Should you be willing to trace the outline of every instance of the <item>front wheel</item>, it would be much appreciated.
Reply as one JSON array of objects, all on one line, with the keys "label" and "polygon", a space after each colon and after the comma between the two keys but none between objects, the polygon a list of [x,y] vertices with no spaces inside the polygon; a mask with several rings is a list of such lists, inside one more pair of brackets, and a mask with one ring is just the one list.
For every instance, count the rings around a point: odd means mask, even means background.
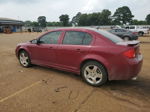
[{"label": "front wheel", "polygon": [[27,52],[23,50],[24,51],[20,51],[19,56],[19,60],[20,64],[24,67],[28,67],[32,65],[31,64],[30,58]]},{"label": "front wheel", "polygon": [[103,84],[107,81],[107,73],[103,65],[95,61],[90,61],[86,63],[85,63],[82,68],[81,70],[81,74],[84,81],[93,86],[99,86]]}]

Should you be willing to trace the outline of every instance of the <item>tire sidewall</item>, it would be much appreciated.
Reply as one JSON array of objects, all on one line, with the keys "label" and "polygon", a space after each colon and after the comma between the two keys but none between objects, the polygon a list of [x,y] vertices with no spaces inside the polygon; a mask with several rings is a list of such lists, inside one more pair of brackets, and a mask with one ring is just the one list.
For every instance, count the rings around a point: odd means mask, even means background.
[{"label": "tire sidewall", "polygon": [[[20,65],[26,68],[30,67],[31,66],[31,62],[29,54],[24,50],[23,50],[19,52],[19,56],[18,57]],[[23,53],[27,55],[28,57],[28,62],[27,66],[25,66],[21,63],[20,58],[20,54]]]},{"label": "tire sidewall", "polygon": [[122,39],[124,39],[126,41],[130,40],[130,37],[126,36]]},{"label": "tire sidewall", "polygon": [[[98,87],[96,86],[100,86],[107,82],[108,78],[107,72],[104,66],[101,64],[95,61],[88,61],[90,62],[86,62],[81,69],[81,75],[84,81],[90,85]],[[86,79],[84,75],[84,72],[85,68],[89,65],[95,65],[101,70],[102,74],[102,79],[99,83],[95,84],[89,83]]]},{"label": "tire sidewall", "polygon": [[138,34],[139,36],[143,36],[144,33],[143,32],[139,32]]}]

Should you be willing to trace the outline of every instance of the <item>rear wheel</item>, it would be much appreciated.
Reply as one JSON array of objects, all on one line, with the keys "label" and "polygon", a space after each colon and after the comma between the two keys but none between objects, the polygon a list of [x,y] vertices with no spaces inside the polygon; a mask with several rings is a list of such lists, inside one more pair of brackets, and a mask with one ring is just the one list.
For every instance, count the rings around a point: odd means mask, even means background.
[{"label": "rear wheel", "polygon": [[107,73],[103,65],[95,61],[90,61],[86,63],[85,63],[82,68],[81,73],[83,80],[89,84],[93,86],[99,86],[103,84],[107,81]]},{"label": "rear wheel", "polygon": [[28,67],[32,65],[31,64],[30,58],[27,52],[23,50],[21,52],[20,50],[19,56],[19,60],[20,64],[24,67]]},{"label": "rear wheel", "polygon": [[139,32],[138,34],[139,36],[143,36],[144,34],[144,32]]},{"label": "rear wheel", "polygon": [[125,36],[124,39],[125,41],[129,41],[129,37]]}]

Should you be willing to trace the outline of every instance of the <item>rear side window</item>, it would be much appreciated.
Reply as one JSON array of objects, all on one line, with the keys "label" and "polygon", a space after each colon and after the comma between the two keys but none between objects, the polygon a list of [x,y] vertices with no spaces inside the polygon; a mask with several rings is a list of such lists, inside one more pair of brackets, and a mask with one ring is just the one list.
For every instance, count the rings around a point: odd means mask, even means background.
[{"label": "rear side window", "polygon": [[83,45],[89,45],[91,43],[92,39],[91,35],[86,33],[85,32],[85,36],[83,40]]},{"label": "rear side window", "polygon": [[133,26],[131,26],[130,29],[135,29],[135,27]]},{"label": "rear side window", "polygon": [[121,32],[121,30],[119,29],[115,29],[115,32]]},{"label": "rear side window", "polygon": [[123,29],[122,28],[122,32],[127,32],[127,30]]},{"label": "rear side window", "polygon": [[91,35],[87,33],[83,32],[73,31],[67,31],[64,38],[63,43],[63,44],[72,45],[89,45],[91,43],[92,39]]}]

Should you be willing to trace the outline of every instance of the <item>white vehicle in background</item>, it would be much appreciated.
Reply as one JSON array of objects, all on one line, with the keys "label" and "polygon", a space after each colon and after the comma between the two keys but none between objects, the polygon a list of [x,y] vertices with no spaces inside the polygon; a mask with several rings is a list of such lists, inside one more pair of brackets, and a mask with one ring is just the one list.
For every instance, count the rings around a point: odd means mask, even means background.
[{"label": "white vehicle in background", "polygon": [[139,36],[143,36],[144,34],[148,34],[149,33],[148,29],[140,27],[141,26],[129,26],[125,27],[125,28],[133,32],[137,32]]}]

